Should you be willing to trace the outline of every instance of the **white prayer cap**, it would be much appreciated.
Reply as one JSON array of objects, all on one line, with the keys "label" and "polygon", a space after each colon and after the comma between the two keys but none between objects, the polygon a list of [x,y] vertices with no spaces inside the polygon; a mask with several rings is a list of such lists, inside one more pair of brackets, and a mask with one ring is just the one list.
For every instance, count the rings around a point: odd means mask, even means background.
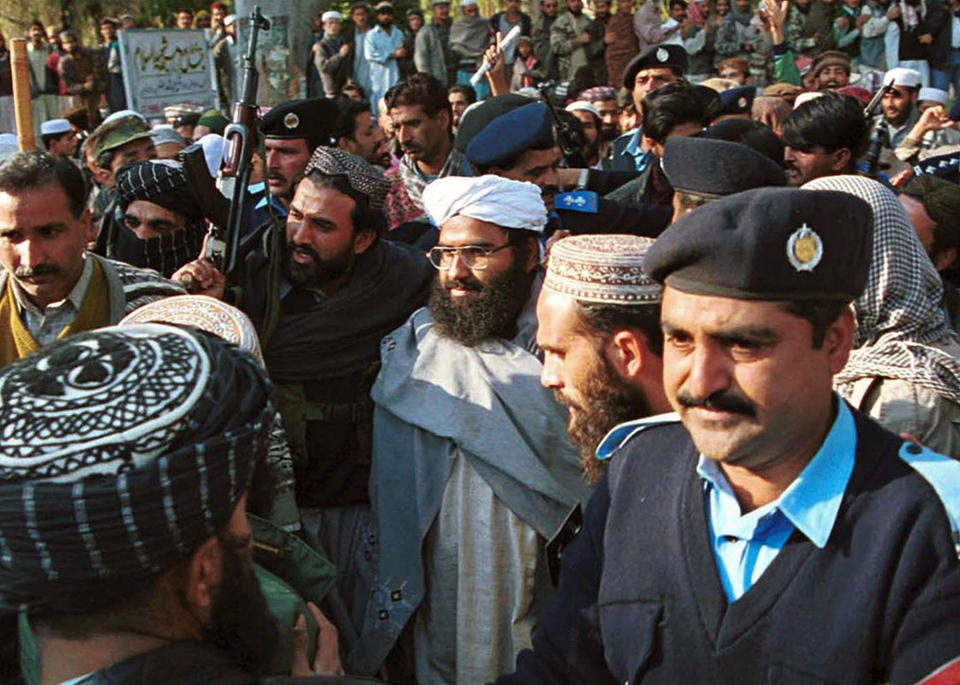
[{"label": "white prayer cap", "polygon": [[43,136],[67,133],[73,131],[68,119],[58,118],[42,122],[41,127],[41,135]]},{"label": "white prayer cap", "polygon": [[229,26],[236,22],[236,15],[234,14],[228,14],[224,19],[224,26]]},{"label": "white prayer cap", "polygon": [[568,104],[564,110],[571,113],[577,111],[588,111],[599,119],[601,115],[597,109],[592,103],[583,100],[579,100]]},{"label": "white prayer cap", "polygon": [[224,138],[216,133],[211,133],[203,136],[197,141],[203,149],[208,170],[211,176],[215,178],[218,174],[223,156],[224,142]]},{"label": "white prayer cap", "polygon": [[941,89],[929,87],[924,87],[919,90],[918,101],[931,101],[942,105],[946,105],[949,98],[949,93]]},{"label": "white prayer cap", "polygon": [[145,117],[140,113],[134,110],[128,109],[124,109],[115,112],[106,117],[101,123],[101,127],[104,125],[121,118],[129,116],[134,116],[146,123],[148,123]]},{"label": "white prayer cap", "polygon": [[342,22],[343,20],[341,13],[337,11],[333,10],[328,10],[322,14],[321,18],[323,22],[333,19],[337,20]]},{"label": "white prayer cap", "polygon": [[646,275],[642,267],[648,249],[654,243],[654,239],[623,234],[592,234],[565,238],[557,242],[552,248],[543,285],[543,289],[571,296],[580,301],[598,303],[630,305],[658,303],[661,297],[661,286]]},{"label": "white prayer cap", "polygon": [[805,103],[813,100],[823,96],[824,93],[817,91],[813,92],[804,92],[798,95],[795,101],[794,105],[794,109],[796,109],[801,105]]},{"label": "white prayer cap", "polygon": [[521,229],[541,233],[547,223],[547,213],[538,187],[531,183],[511,180],[493,175],[485,175],[478,177],[444,177],[427,185],[421,196],[427,213],[435,224],[440,227],[454,216],[461,215],[492,223],[505,228]]},{"label": "white prayer cap", "polygon": [[922,82],[922,76],[920,72],[913,69],[901,67],[888,70],[885,74],[883,81],[884,85],[891,85],[912,88],[916,88],[920,86]]},{"label": "white prayer cap", "polygon": [[473,6],[477,5],[477,0],[463,0],[460,4],[461,8],[469,6]]}]

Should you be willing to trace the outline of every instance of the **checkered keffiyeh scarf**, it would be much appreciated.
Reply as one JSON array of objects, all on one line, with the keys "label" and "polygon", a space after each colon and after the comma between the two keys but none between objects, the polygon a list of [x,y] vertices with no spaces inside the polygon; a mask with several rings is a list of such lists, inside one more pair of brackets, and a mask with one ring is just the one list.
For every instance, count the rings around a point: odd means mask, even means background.
[{"label": "checkered keffiyeh scarf", "polygon": [[[424,208],[422,195],[427,184],[436,179],[429,178],[420,171],[415,162],[407,154],[400,159],[399,172],[410,199],[417,207]],[[437,178],[443,178],[449,176],[461,176],[460,170],[463,160],[463,154],[452,148]]]},{"label": "checkered keffiyeh scarf", "polygon": [[100,329],[61,340],[2,370],[0,379],[0,513],[0,610],[43,608],[63,612],[82,612],[91,600],[115,588],[153,578],[190,554],[197,545],[223,529],[250,483],[254,466],[267,452],[267,437],[274,419],[270,385],[254,358],[220,339],[185,328],[151,324]]},{"label": "checkered keffiyeh scarf", "polygon": [[804,189],[841,191],[859,197],[871,205],[874,215],[873,253],[866,290],[854,303],[858,324],[853,348],[847,365],[834,379],[836,386],[867,377],[881,377],[904,380],[931,389],[952,402],[960,402],[960,361],[937,348],[935,344],[956,340],[941,306],[943,287],[939,276],[923,249],[902,207],[892,191],[874,180],[856,176],[830,176],[817,179],[805,185]]}]

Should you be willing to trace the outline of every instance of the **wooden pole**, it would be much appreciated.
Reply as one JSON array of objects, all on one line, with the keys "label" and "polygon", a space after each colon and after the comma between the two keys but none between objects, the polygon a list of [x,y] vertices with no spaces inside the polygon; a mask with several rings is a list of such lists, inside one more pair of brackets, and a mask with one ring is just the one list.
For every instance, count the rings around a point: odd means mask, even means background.
[{"label": "wooden pole", "polygon": [[29,68],[26,39],[20,38],[14,38],[10,40],[11,46],[11,68],[13,83],[13,90],[14,110],[18,141],[20,151],[31,151],[36,148],[31,104]]}]

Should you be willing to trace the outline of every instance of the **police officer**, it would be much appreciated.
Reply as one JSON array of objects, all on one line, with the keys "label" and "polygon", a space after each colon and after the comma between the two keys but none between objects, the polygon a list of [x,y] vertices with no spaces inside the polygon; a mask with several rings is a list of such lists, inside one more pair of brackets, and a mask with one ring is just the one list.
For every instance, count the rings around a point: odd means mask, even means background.
[{"label": "police officer", "polygon": [[950,486],[960,467],[951,459],[902,440],[852,408],[832,391],[832,376],[845,366],[856,328],[851,303],[867,285],[873,216],[868,204],[846,193],[763,187],[710,202],[669,227],[646,254],[643,271],[663,285],[662,310],[664,390],[680,421],[618,426],[599,446],[597,456],[610,462],[586,510],[583,528],[564,553],[559,588],[539,615],[532,651],[520,652],[517,672],[500,683],[588,682],[709,683],[808,682],[916,682],[960,654],[960,566],[954,544],[960,500]]},{"label": "police officer", "polygon": [[[637,112],[641,117],[643,99],[650,93],[663,86],[683,78],[688,68],[688,58],[685,49],[679,45],[666,44],[655,47],[631,60],[624,71],[623,86],[632,92],[633,100]],[[651,155],[641,149],[641,126],[625,133],[615,139],[612,148],[611,170],[643,172],[652,160]]]},{"label": "police officer", "polygon": [[557,142],[553,119],[547,104],[540,102],[518,103],[505,111],[496,111],[504,105],[495,97],[465,115],[461,129],[468,132],[473,130],[473,116],[490,117],[478,131],[471,133],[472,137],[465,147],[465,155],[477,174],[493,174],[538,185],[551,218],[548,231],[560,229],[574,233],[627,233],[652,237],[658,235],[669,222],[671,211],[669,207],[659,207],[630,202],[613,201],[598,197],[598,193],[588,188],[588,179],[596,178],[603,182],[604,173],[582,170],[576,191],[562,194],[563,181],[559,172],[563,157]]}]

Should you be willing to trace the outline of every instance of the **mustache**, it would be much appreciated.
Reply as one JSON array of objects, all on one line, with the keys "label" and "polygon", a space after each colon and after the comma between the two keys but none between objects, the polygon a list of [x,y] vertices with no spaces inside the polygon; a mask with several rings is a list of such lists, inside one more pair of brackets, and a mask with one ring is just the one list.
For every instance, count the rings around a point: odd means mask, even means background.
[{"label": "mustache", "polygon": [[297,253],[311,256],[315,262],[320,262],[320,255],[311,247],[306,245],[297,245],[291,242],[288,242],[288,251],[291,253]]},{"label": "mustache", "polygon": [[458,279],[445,282],[442,286],[448,290],[456,288],[477,292],[483,290],[483,285],[476,281],[467,279],[463,280]]},{"label": "mustache", "polygon": [[38,277],[43,276],[54,275],[60,272],[59,267],[53,264],[40,264],[34,267],[18,267],[14,272],[15,277],[22,278]]},{"label": "mustache", "polygon": [[678,403],[685,408],[701,408],[724,411],[740,414],[752,418],[756,416],[756,408],[752,403],[738,396],[731,394],[726,391],[718,391],[702,399],[697,399],[685,391],[679,391],[676,398]]},{"label": "mustache", "polygon": [[412,142],[401,143],[401,148],[406,152],[423,152],[423,147],[419,142],[410,141]]}]

